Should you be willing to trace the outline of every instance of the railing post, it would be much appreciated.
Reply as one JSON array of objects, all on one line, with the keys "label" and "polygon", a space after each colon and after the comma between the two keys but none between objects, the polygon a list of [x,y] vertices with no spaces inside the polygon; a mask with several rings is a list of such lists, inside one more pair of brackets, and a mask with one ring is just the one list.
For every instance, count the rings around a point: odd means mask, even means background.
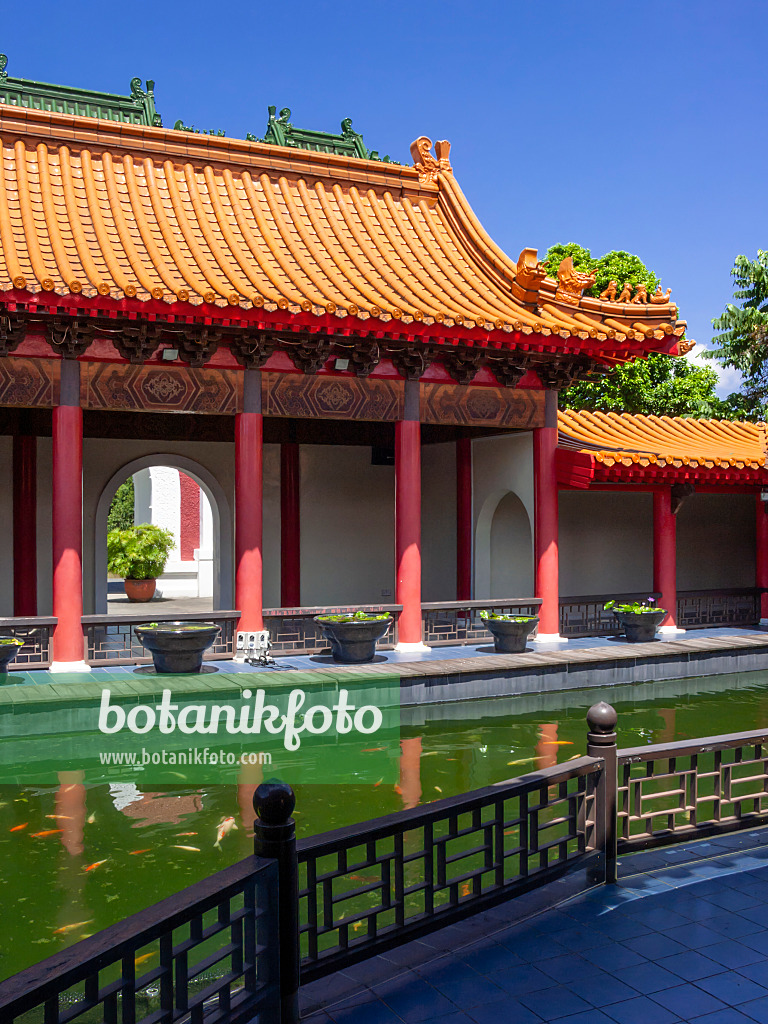
[{"label": "railing post", "polygon": [[276,936],[279,942],[279,976],[281,1011],[280,1024],[298,1024],[299,1018],[298,1000],[300,956],[299,938],[298,867],[294,821],[291,817],[295,804],[295,796],[290,786],[278,781],[261,783],[253,795],[253,806],[258,818],[254,823],[254,852],[256,856],[274,859],[278,861],[278,918]]},{"label": "railing post", "polygon": [[617,753],[616,733],[617,714],[614,708],[602,700],[591,707],[587,713],[588,732],[587,739],[587,756],[603,759],[604,765],[595,793],[595,846],[601,852],[596,872],[605,883],[615,883],[617,879]]}]

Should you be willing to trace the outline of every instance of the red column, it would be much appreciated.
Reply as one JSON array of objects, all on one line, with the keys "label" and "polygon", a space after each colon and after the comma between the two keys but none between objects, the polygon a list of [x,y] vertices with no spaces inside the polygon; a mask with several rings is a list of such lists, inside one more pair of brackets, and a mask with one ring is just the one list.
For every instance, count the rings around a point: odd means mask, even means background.
[{"label": "red column", "polygon": [[472,443],[470,438],[461,438],[456,443],[456,484],[457,494],[456,517],[457,543],[457,562],[456,601],[470,600],[472,593]]},{"label": "red column", "polygon": [[539,611],[540,621],[538,635],[541,639],[559,638],[559,564],[558,541],[558,495],[555,460],[557,444],[557,397],[555,392],[547,392],[545,426],[533,430],[534,494],[534,534],[535,596],[543,600]]},{"label": "red column", "polygon": [[16,434],[13,439],[13,539],[14,561],[14,616],[37,616],[37,555],[36,536],[37,522],[36,518],[37,504],[37,437]]},{"label": "red column", "polygon": [[235,603],[241,615],[237,630],[259,630],[263,628],[262,605],[263,601],[262,548],[263,516],[263,420],[261,410],[261,378],[258,370],[245,370],[244,375],[243,411],[235,416]]},{"label": "red column", "polygon": [[404,419],[395,423],[395,535],[396,557],[396,602],[403,606],[398,625],[399,646],[422,645],[421,591],[421,461],[418,381],[406,381]]},{"label": "red column", "polygon": [[661,624],[661,628],[675,628],[677,615],[676,571],[676,520],[672,510],[671,488],[666,487],[653,492],[653,580],[654,590],[661,594],[657,604],[667,610],[668,614]]},{"label": "red column", "polygon": [[301,607],[300,590],[300,474],[299,445],[293,441],[281,445],[281,607]]},{"label": "red column", "polygon": [[59,620],[53,634],[53,668],[84,668],[84,642],[81,619],[83,612],[82,583],[82,411],[79,405],[79,365],[76,360],[63,359],[61,363],[60,404],[53,411],[52,444],[52,487],[53,615]]},{"label": "red column", "polygon": [[[768,503],[761,500],[760,494],[756,494],[756,570],[755,587],[768,588]],[[768,593],[764,593],[761,597],[761,625],[768,621]]]}]

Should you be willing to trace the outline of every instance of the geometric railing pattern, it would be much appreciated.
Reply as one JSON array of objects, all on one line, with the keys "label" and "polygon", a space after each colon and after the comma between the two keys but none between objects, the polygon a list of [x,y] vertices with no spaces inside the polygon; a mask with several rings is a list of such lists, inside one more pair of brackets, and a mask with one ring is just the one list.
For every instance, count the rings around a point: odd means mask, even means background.
[{"label": "geometric railing pattern", "polygon": [[299,911],[303,981],[337,970],[472,912],[530,889],[584,862],[593,842],[592,829],[595,786],[602,764],[594,758],[583,758],[510,781],[305,840],[299,843]]}]

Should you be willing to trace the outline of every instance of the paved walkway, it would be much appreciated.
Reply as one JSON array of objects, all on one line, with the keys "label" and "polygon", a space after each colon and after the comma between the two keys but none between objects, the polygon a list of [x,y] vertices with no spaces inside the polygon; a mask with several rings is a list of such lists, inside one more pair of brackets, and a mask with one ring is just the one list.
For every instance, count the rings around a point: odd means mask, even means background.
[{"label": "paved walkway", "polygon": [[303,988],[304,1024],[494,1024],[531,1024],[555,1020],[562,1024],[745,1024],[768,1021],[768,828],[622,859],[620,884],[596,888],[518,923],[509,922],[539,892],[395,950]]}]

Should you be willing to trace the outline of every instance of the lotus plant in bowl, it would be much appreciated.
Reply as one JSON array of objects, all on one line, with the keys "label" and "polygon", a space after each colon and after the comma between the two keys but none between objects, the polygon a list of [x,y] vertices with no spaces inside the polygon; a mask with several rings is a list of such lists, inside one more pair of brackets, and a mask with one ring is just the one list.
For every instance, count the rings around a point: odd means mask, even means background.
[{"label": "lotus plant in bowl", "polygon": [[525,616],[509,614],[502,614],[481,610],[479,616],[485,628],[490,631],[493,637],[495,650],[500,653],[521,653],[525,651],[528,638],[539,624],[539,616]]},{"label": "lotus plant in bowl", "polygon": [[657,607],[653,597],[648,597],[644,602],[619,603],[611,600],[604,605],[604,610],[612,610],[628,642],[645,642],[654,640],[657,631],[667,613],[665,609]]},{"label": "lotus plant in bowl", "polygon": [[11,636],[0,637],[0,674],[5,674],[11,661],[15,658],[25,641],[19,637]]},{"label": "lotus plant in bowl", "polygon": [[316,616],[314,620],[321,629],[323,636],[330,642],[332,655],[335,661],[354,664],[372,661],[375,655],[376,644],[387,632],[394,619],[388,613],[372,614],[359,610],[348,614],[330,614]]},{"label": "lotus plant in bowl", "polygon": [[204,652],[212,646],[221,631],[221,627],[211,622],[181,621],[155,622],[134,626],[134,632],[141,643],[152,655],[155,671],[160,674],[201,673]]}]

